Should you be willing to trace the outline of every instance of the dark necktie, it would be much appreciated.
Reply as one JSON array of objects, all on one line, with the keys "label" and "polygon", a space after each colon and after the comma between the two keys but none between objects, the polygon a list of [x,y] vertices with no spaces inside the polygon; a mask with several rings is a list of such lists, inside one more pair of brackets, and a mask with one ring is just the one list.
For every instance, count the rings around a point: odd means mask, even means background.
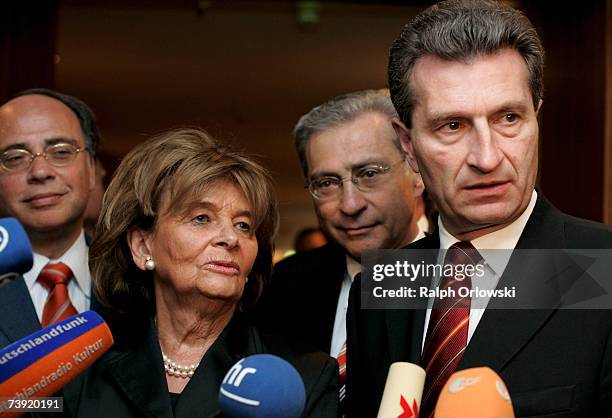
[{"label": "dark necktie", "polygon": [[[457,266],[477,265],[482,257],[469,241],[455,243],[449,248],[446,255],[439,287],[441,291],[454,291],[454,296],[442,299],[436,297],[430,316],[421,362],[426,371],[426,378],[420,416],[424,418],[433,416],[434,408],[441,390],[448,379],[456,369],[462,357],[467,345],[467,341],[471,300],[469,296],[465,297],[459,296],[459,288],[471,289],[471,278],[467,275],[460,277]],[[451,267],[456,274],[443,274]]]}]

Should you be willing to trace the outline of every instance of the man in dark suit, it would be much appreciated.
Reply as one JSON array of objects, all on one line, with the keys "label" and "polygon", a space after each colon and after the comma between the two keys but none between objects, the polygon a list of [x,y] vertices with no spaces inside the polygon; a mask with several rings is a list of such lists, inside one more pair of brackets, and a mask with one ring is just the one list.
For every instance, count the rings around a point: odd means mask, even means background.
[{"label": "man in dark suit", "polygon": [[90,308],[92,303],[91,279],[88,264],[88,247],[83,229],[83,220],[90,192],[95,182],[94,157],[100,135],[92,112],[81,100],[48,89],[33,89],[19,93],[0,106],[0,217],[17,217],[29,235],[34,253],[34,267],[23,276],[0,288],[0,346],[5,346],[45,326]]},{"label": "man in dark suit", "polygon": [[[437,232],[407,247],[411,249],[434,249],[435,255],[427,263],[440,263],[443,251],[469,254],[468,263],[483,266],[489,288],[517,287],[519,296],[509,303],[520,305],[529,300],[550,300],[544,277],[533,270],[530,260],[538,254],[515,251],[521,249],[612,248],[612,230],[604,225],[573,218],[556,210],[535,187],[538,163],[538,113],[542,104],[543,48],[530,22],[519,12],[501,3],[473,0],[447,1],[431,7],[409,22],[391,48],[389,80],[392,99],[401,119],[393,121],[411,166],[419,172],[440,213]],[[419,417],[431,417],[441,388],[455,370],[487,365],[499,373],[508,387],[517,417],[591,417],[612,416],[612,310],[565,310],[552,303],[537,310],[529,309],[502,310],[501,301],[492,299],[481,306],[464,297],[470,308],[450,309],[431,297],[425,310],[360,310],[360,297],[365,288],[365,277],[352,288],[348,324],[348,362],[347,403],[352,417],[374,417],[378,411],[389,365],[399,360],[420,364],[427,373]],[[434,278],[432,286],[454,286],[458,279]],[[492,259],[486,249],[508,249],[501,261]],[[474,287],[478,280],[472,276],[470,286]]]},{"label": "man in dark suit", "polygon": [[360,259],[363,250],[375,248],[399,248],[424,235],[417,224],[420,214],[416,213],[415,208],[423,190],[422,182],[405,161],[397,135],[390,121],[397,116],[387,90],[367,90],[338,97],[311,110],[300,119],[294,132],[298,154],[319,221],[331,242],[323,247],[297,254],[275,265],[272,283],[265,291],[258,305],[259,326],[269,331],[302,341],[337,358],[340,364],[342,382],[346,346],[346,311],[350,287],[355,276],[361,270]]}]

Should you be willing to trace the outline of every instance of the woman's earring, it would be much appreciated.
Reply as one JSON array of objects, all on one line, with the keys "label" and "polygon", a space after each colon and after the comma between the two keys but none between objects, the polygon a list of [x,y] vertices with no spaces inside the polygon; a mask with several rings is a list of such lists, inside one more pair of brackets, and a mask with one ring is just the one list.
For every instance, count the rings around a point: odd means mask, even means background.
[{"label": "woman's earring", "polygon": [[151,256],[146,256],[145,269],[149,271],[153,271],[155,268],[155,262],[152,260]]}]

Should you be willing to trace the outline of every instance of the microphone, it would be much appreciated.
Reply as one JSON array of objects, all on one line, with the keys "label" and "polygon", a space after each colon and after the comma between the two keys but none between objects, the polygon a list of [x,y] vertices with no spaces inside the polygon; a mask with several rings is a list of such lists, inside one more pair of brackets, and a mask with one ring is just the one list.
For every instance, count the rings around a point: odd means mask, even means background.
[{"label": "microphone", "polygon": [[232,366],[223,379],[219,396],[219,405],[224,416],[235,418],[299,418],[304,410],[306,397],[304,384],[298,371],[287,361],[279,357],[268,354],[256,354],[242,359]]},{"label": "microphone", "polygon": [[486,366],[458,371],[451,376],[442,390],[435,409],[435,418],[445,418],[456,417],[459,412],[461,416],[473,418],[511,418],[515,417],[509,393],[500,376],[494,371]]},{"label": "microphone", "polygon": [[[94,311],[86,311],[49,326],[17,341],[0,350],[0,398],[25,399],[49,396],[57,392],[105,353],[113,345],[113,339],[109,328],[102,318]],[[7,402],[0,402],[0,414],[8,408]],[[18,416],[24,412],[14,413],[10,411],[2,417]]]},{"label": "microphone", "polygon": [[406,362],[395,362],[390,366],[377,418],[396,418],[399,416],[403,418],[417,418],[422,397],[426,374],[423,368],[417,365]]},{"label": "microphone", "polygon": [[19,275],[28,271],[32,268],[33,260],[32,248],[27,234],[20,222],[15,218],[0,218],[0,287],[5,283],[13,279]]}]

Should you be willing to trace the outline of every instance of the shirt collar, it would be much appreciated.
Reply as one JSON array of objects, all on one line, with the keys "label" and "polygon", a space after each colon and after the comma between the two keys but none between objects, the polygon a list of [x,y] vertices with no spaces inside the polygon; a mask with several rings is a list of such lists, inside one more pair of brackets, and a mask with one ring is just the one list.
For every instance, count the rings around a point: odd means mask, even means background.
[{"label": "shirt collar", "polygon": [[429,225],[429,223],[425,215],[423,215],[418,219],[417,224],[417,233],[412,242],[414,242],[421,239],[425,237],[425,231],[428,231]]},{"label": "shirt collar", "polygon": [[[500,276],[507,265],[511,255],[511,251],[485,251],[488,250],[513,250],[518,242],[522,233],[535,206],[537,199],[537,192],[533,190],[531,198],[527,207],[517,219],[507,226],[501,229],[479,237],[471,241],[472,244],[476,249],[481,250],[481,254],[489,266]],[[440,249],[445,250],[458,241],[445,227],[440,216],[438,220],[440,244]]]},{"label": "shirt collar", "polygon": [[362,272],[361,271],[361,263],[358,261],[351,257],[347,254],[346,257],[347,272],[351,281],[352,282],[357,274]]},{"label": "shirt collar", "polygon": [[[346,259],[347,271],[351,282],[353,281],[355,276],[362,271],[362,267],[360,262],[356,260],[347,254]],[[423,226],[428,224],[427,218],[424,215],[418,220],[417,225],[418,232],[412,241],[413,242],[425,237],[425,234]]]},{"label": "shirt collar", "polygon": [[67,265],[72,270],[76,283],[85,296],[89,299],[91,291],[91,278],[88,263],[88,250],[83,229],[78,238],[68,250],[61,256],[57,259],[52,260],[43,255],[33,252],[33,265],[32,269],[23,275],[27,286],[31,290],[36,282],[38,276],[46,264],[50,262],[61,262]]},{"label": "shirt collar", "polygon": [[429,221],[425,215],[421,215],[421,217],[417,220],[418,232],[418,233],[413,242],[425,237],[425,232],[429,232],[430,228]]}]

